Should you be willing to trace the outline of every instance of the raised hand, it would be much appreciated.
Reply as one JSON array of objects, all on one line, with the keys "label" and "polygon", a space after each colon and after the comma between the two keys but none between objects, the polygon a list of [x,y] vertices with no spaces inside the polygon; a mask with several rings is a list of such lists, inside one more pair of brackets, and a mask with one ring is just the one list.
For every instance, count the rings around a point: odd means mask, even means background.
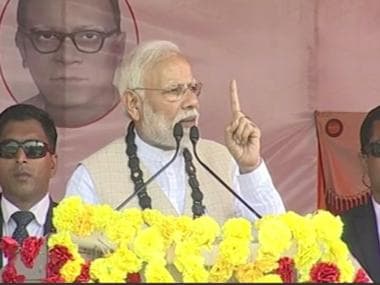
[{"label": "raised hand", "polygon": [[236,161],[239,167],[241,173],[246,173],[255,169],[258,165],[260,161],[260,139],[261,133],[259,128],[241,111],[237,89],[236,81],[232,79],[230,86],[230,93],[232,116],[232,120],[225,130],[225,144]]}]

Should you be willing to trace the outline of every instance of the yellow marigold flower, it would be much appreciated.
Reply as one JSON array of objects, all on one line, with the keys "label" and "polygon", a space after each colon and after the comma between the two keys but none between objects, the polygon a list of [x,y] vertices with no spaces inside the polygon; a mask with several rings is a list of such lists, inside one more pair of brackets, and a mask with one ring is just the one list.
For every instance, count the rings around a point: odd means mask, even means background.
[{"label": "yellow marigold flower", "polygon": [[154,225],[160,225],[165,217],[160,211],[153,209],[145,209],[142,213],[144,221],[146,224],[151,226]]},{"label": "yellow marigold flower", "polygon": [[238,266],[238,267],[235,274],[236,279],[241,283],[248,283],[258,279],[262,277],[263,275],[263,271],[259,268],[255,262],[251,262],[246,264]]},{"label": "yellow marigold flower", "polygon": [[355,269],[350,259],[341,259],[337,261],[336,264],[340,271],[340,278],[339,282],[350,283],[353,281],[355,274]]},{"label": "yellow marigold flower", "polygon": [[277,262],[279,258],[279,256],[277,255],[273,255],[269,253],[263,253],[260,251],[259,251],[255,262],[255,266],[262,272],[264,273],[268,273],[274,270],[278,267],[278,263]]},{"label": "yellow marigold flower", "polygon": [[339,240],[331,241],[327,244],[326,245],[326,251],[323,257],[333,263],[343,259],[347,259],[349,257],[350,253],[347,246],[342,240],[338,239]]},{"label": "yellow marigold flower", "polygon": [[137,230],[139,230],[142,226],[144,223],[143,217],[141,209],[135,208],[127,208],[121,212],[121,215],[122,219],[125,219],[129,221],[133,226]]},{"label": "yellow marigold flower", "polygon": [[193,219],[191,217],[183,215],[184,216],[177,217],[177,219],[175,221],[175,230],[173,234],[173,241],[178,242],[185,239],[190,235],[192,228]]},{"label": "yellow marigold flower", "polygon": [[321,255],[322,254],[318,245],[319,244],[314,244],[313,246],[303,247],[299,247],[297,252],[295,256],[294,257],[295,265],[299,273],[301,282],[307,282],[309,279],[309,273],[312,266],[315,263],[320,259]]},{"label": "yellow marigold flower", "polygon": [[[280,219],[281,219],[292,229],[297,227],[297,223],[300,219],[304,218],[303,217],[296,213],[292,211],[288,211],[285,213],[280,215]],[[261,220],[257,220],[257,222],[259,221]]]},{"label": "yellow marigold flower", "polygon": [[223,234],[223,238],[237,238],[242,240],[251,241],[252,239],[252,229],[251,222],[246,219],[242,218],[231,218],[224,223],[222,230]]},{"label": "yellow marigold flower", "polygon": [[119,247],[109,258],[120,270],[128,273],[139,272],[142,267],[142,263],[141,259],[138,258],[135,253],[130,250],[126,247]]},{"label": "yellow marigold flower", "polygon": [[192,241],[191,240],[187,240],[177,244],[175,248],[175,252],[174,263],[179,271],[182,272],[186,270],[191,270],[191,267],[201,265],[199,266],[203,266],[205,262],[205,258],[204,257],[201,253],[201,248]]},{"label": "yellow marigold flower", "polygon": [[93,232],[94,228],[93,209],[92,206],[86,205],[82,208],[81,214],[80,212],[81,215],[75,219],[73,220],[77,220],[75,227],[72,232],[74,234],[78,236],[89,236]]},{"label": "yellow marigold flower", "polygon": [[191,272],[201,267],[204,268],[204,264],[205,260],[203,256],[201,255],[192,254],[190,255],[185,255],[177,256],[174,260],[174,264],[180,273],[181,272]]},{"label": "yellow marigold flower", "polygon": [[115,220],[117,215],[120,215],[120,213],[116,211],[114,211],[110,205],[92,205],[93,209],[93,218],[94,230],[97,231],[104,231],[104,230],[110,223],[111,222]]},{"label": "yellow marigold flower", "polygon": [[291,231],[294,237],[299,243],[303,243],[304,247],[308,244],[314,244],[316,241],[316,232],[310,216],[302,216],[291,211],[290,211],[280,216],[280,220],[281,219],[287,224]]},{"label": "yellow marigold flower", "polygon": [[276,216],[268,216],[256,223],[258,231],[258,239],[260,246],[260,250],[264,252],[271,253],[279,257],[280,254],[291,246],[292,235],[291,231],[286,223],[280,218]]},{"label": "yellow marigold flower", "polygon": [[220,231],[220,227],[216,221],[212,218],[208,216],[205,215],[193,220],[191,231],[189,238],[199,245],[204,245],[211,246],[211,245],[215,240],[215,238],[219,235]]},{"label": "yellow marigold flower", "polygon": [[225,260],[217,260],[213,266],[212,267],[209,274],[209,282],[221,283],[225,283],[226,282],[231,278],[233,273],[233,269],[229,262]]},{"label": "yellow marigold flower", "polygon": [[269,275],[265,275],[255,280],[254,281],[258,283],[283,283],[281,277],[277,274],[267,274]]},{"label": "yellow marigold flower", "polygon": [[164,239],[161,234],[159,230],[158,226],[151,226],[151,227],[141,230],[137,235],[134,241],[133,246],[134,252],[144,261],[149,261],[154,258],[164,258],[165,254]]},{"label": "yellow marigold flower", "polygon": [[124,243],[128,243],[132,241],[135,236],[136,232],[136,230],[132,223],[128,220],[124,218],[120,215],[118,215],[112,222],[107,224],[104,231],[107,238],[111,241],[117,244]]},{"label": "yellow marigold flower", "polygon": [[203,267],[205,266],[192,266],[194,265],[188,267],[191,267],[191,270],[186,270],[183,274],[183,282],[188,283],[207,283],[209,278],[209,272]]},{"label": "yellow marigold flower", "polygon": [[322,210],[318,210],[316,214],[312,216],[312,223],[314,224],[316,231],[317,235],[320,239],[327,240],[331,240],[340,239],[341,236],[343,231],[343,222],[342,222],[340,217],[332,215],[330,212]]},{"label": "yellow marigold flower", "polygon": [[174,283],[175,281],[172,276],[166,268],[165,265],[159,262],[151,261],[146,265],[145,272],[144,277],[145,275],[145,282],[150,283],[158,283],[156,282],[163,283]]},{"label": "yellow marigold flower", "polygon": [[75,260],[66,262],[60,270],[60,273],[66,282],[71,283],[73,283],[79,275],[81,271],[81,267],[84,262],[83,258],[80,258]]},{"label": "yellow marigold flower", "polygon": [[167,248],[171,245],[174,240],[175,236],[174,235],[176,231],[176,221],[177,217],[172,216],[168,216],[163,219],[162,220],[161,224],[157,225],[160,231],[162,236],[164,239],[165,248]]},{"label": "yellow marigold flower", "polygon": [[82,213],[84,210],[84,206],[79,196],[73,196],[63,199],[58,205],[58,206],[53,209],[53,223],[57,231],[67,231],[72,232],[76,229],[77,218],[81,217]]},{"label": "yellow marigold flower", "polygon": [[242,240],[238,238],[228,238],[226,239],[225,239],[220,243],[219,252],[218,258],[221,258],[228,261],[231,265],[231,266],[235,266],[243,264],[246,262],[250,254],[250,242],[245,240]]},{"label": "yellow marigold flower", "polygon": [[175,251],[175,255],[178,256],[199,255],[200,255],[201,251],[201,247],[191,240],[186,240],[176,244]]},{"label": "yellow marigold flower", "polygon": [[73,196],[64,199],[58,206],[53,209],[53,223],[57,231],[68,231],[76,235],[81,236],[86,236],[90,235],[93,230],[94,226],[92,217],[93,213],[92,210],[92,206],[84,205],[81,200],[79,196]]},{"label": "yellow marigold flower", "polygon": [[59,245],[64,246],[68,249],[70,253],[74,254],[74,253],[78,252],[78,246],[72,242],[71,235],[67,232],[63,231],[63,232],[56,233],[51,235],[50,236],[48,240],[48,246],[49,248],[53,248],[55,245]]},{"label": "yellow marigold flower", "polygon": [[125,283],[126,273],[125,271],[120,270],[120,268],[116,266],[114,262],[113,262],[108,258],[99,258],[92,261],[90,268],[90,273],[91,279],[95,281],[95,282],[104,283]]},{"label": "yellow marigold flower", "polygon": [[179,272],[189,275],[186,277],[190,280],[191,278],[200,279],[203,273],[201,272],[204,268],[205,259],[201,252],[200,247],[190,240],[186,240],[177,244],[175,248],[175,256],[173,262]]}]

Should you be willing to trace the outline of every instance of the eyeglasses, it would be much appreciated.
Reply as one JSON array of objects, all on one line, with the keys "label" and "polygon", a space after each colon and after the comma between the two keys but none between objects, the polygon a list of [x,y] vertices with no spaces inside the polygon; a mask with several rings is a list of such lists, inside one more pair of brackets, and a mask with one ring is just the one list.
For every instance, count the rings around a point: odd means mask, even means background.
[{"label": "eyeglasses", "polygon": [[66,37],[69,37],[72,41],[77,50],[84,53],[97,53],[102,49],[105,39],[118,32],[120,30],[117,28],[108,32],[104,32],[93,30],[86,30],[78,31],[71,33],[66,33],[48,30],[27,30],[22,28],[20,29],[31,41],[33,46],[39,53],[46,54],[53,53],[59,50],[62,44]]},{"label": "eyeglasses", "polygon": [[161,91],[161,93],[165,98],[168,101],[174,102],[179,101],[181,100],[188,90],[194,94],[198,97],[200,96],[201,91],[202,87],[202,83],[200,82],[191,82],[193,83],[183,84],[179,84],[175,86],[166,89],[154,88],[143,88],[139,87],[131,89],[129,90],[136,91],[140,90],[157,91]]},{"label": "eyeglasses", "polygon": [[364,149],[366,153],[378,158],[380,157],[380,141],[376,141],[368,144]]},{"label": "eyeglasses", "polygon": [[16,158],[19,148],[22,148],[27,158],[32,159],[36,159],[45,157],[47,153],[55,153],[49,147],[47,143],[37,140],[26,140],[22,142],[17,141],[12,139],[5,140],[0,143],[0,158],[9,159]]}]

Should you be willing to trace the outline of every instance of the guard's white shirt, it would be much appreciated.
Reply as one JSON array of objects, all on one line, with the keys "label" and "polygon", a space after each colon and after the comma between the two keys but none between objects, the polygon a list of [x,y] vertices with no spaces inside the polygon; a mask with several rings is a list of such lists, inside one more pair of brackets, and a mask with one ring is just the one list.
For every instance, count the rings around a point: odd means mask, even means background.
[{"label": "guard's white shirt", "polygon": [[[27,225],[27,230],[30,236],[36,236],[40,237],[44,235],[44,226],[46,221],[47,213],[49,209],[50,203],[50,199],[47,193],[39,202],[32,207],[29,211],[33,213],[36,218]],[[17,226],[15,221],[11,218],[12,214],[20,210],[2,195],[1,198],[1,208],[3,220],[3,227],[2,225],[3,236],[9,236],[11,237],[13,233]],[[3,266],[7,265],[7,261],[3,253]]]}]

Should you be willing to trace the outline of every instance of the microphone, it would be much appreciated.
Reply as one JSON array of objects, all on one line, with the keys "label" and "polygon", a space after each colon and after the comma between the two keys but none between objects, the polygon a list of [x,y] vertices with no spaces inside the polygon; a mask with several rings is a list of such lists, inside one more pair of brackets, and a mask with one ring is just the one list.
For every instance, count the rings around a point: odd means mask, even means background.
[{"label": "microphone", "polygon": [[200,137],[199,132],[197,126],[192,126],[190,130],[190,139],[192,143],[193,147],[193,151],[196,158],[199,163],[219,182],[233,195],[243,204],[258,218],[262,218],[262,216],[255,210],[242,198],[229,186],[213,171],[200,159],[197,153],[196,149],[196,145]]},{"label": "microphone", "polygon": [[183,129],[181,123],[176,123],[173,130],[173,135],[175,139],[176,143],[176,149],[174,154],[170,160],[160,169],[153,175],[143,184],[138,188],[118,206],[117,205],[116,210],[119,210],[125,206],[128,202],[145,189],[147,185],[148,185],[159,175],[174,161],[178,154],[180,146],[180,142],[183,136]]}]

